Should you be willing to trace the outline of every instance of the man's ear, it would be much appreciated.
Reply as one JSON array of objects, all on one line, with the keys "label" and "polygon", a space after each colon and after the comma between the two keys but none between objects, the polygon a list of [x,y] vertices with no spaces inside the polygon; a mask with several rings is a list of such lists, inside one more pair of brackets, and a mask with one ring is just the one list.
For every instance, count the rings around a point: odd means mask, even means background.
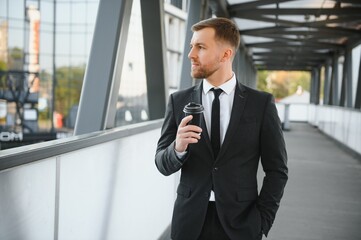
[{"label": "man's ear", "polygon": [[233,54],[233,50],[230,48],[226,48],[223,53],[223,55],[221,61],[222,62],[223,62],[227,61],[231,59]]}]

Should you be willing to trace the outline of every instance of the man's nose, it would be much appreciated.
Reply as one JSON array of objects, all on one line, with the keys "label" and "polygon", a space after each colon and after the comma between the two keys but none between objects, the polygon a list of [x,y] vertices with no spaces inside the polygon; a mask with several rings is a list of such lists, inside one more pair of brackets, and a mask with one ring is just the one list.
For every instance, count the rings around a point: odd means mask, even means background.
[{"label": "man's nose", "polygon": [[191,59],[195,57],[194,50],[193,49],[195,48],[191,48],[188,54],[188,58]]}]

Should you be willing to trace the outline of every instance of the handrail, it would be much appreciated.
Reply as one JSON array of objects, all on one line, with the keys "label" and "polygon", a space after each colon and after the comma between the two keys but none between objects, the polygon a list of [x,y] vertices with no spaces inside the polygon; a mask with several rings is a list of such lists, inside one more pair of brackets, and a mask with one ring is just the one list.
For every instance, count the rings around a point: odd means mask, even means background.
[{"label": "handrail", "polygon": [[290,104],[291,106],[294,105],[310,105],[315,106],[326,107],[338,109],[342,109],[345,110],[345,109],[349,111],[356,112],[361,112],[361,109],[350,107],[342,106],[332,105],[322,104],[306,103],[291,103],[281,102],[277,102],[277,104],[283,105]]},{"label": "handrail", "polygon": [[33,144],[0,151],[0,171],[27,164],[44,159],[56,156],[102,143],[126,137],[147,131],[153,130],[161,127],[163,120],[162,118],[157,120],[149,121],[115,128],[81,135],[45,142]]}]

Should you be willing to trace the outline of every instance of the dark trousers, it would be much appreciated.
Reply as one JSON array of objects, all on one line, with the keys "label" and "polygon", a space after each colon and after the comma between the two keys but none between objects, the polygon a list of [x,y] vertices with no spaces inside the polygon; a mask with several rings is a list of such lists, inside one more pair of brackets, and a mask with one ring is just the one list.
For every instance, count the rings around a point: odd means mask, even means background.
[{"label": "dark trousers", "polygon": [[220,222],[216,209],[215,202],[211,201],[209,203],[205,220],[200,236],[197,240],[229,240],[229,238],[226,234]]}]

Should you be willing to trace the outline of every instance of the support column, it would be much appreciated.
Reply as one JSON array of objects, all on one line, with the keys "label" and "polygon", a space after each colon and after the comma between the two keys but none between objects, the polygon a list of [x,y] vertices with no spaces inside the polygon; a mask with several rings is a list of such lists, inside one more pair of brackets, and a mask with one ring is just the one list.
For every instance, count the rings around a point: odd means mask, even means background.
[{"label": "support column", "polygon": [[[361,60],[360,62],[358,76],[357,87],[356,91],[356,95],[354,107],[356,109],[361,109]],[[361,59],[361,54],[360,57]]]},{"label": "support column", "polygon": [[162,118],[164,115],[166,104],[166,100],[168,96],[167,78],[166,53],[166,49],[164,25],[164,11],[163,0],[141,0],[141,9],[143,33],[145,62],[147,82],[147,90],[149,113],[149,119],[152,120]]},{"label": "support column", "polygon": [[315,69],[312,69],[311,73],[311,77],[310,92],[310,103],[315,103],[315,81],[316,83],[315,78],[316,80],[315,76],[316,75],[315,73]]},{"label": "support column", "polygon": [[255,68],[252,61],[250,56],[249,55],[247,59],[248,65],[248,74],[247,78],[248,76],[247,82],[248,80],[248,86],[255,89],[257,88],[257,81],[255,77]]},{"label": "support column", "polygon": [[337,105],[338,103],[338,53],[335,53],[332,60],[332,67],[331,80],[330,87],[329,104],[332,105]]},{"label": "support column", "polygon": [[246,85],[247,85],[246,80],[246,73],[245,71],[246,67],[245,50],[244,48],[240,48],[239,51],[239,60],[238,64],[239,70],[238,81],[243,84]]},{"label": "support column", "polygon": [[341,89],[341,94],[340,99],[339,106],[352,107],[352,49],[346,49],[345,54],[345,58],[343,68],[342,82]]},{"label": "support column", "polygon": [[181,77],[179,87],[179,89],[184,89],[192,86],[193,84],[193,80],[190,74],[191,70],[191,64],[189,59],[188,58],[189,48],[189,44],[191,40],[193,34],[191,30],[192,25],[193,25],[208,16],[209,11],[207,11],[208,7],[207,6],[207,2],[209,1],[204,0],[200,0],[194,1],[189,1],[188,15],[186,25],[186,34],[184,47],[183,54],[182,68],[181,73]]},{"label": "support column", "polygon": [[240,49],[237,50],[239,51],[237,51],[232,64],[232,68],[234,72],[237,79],[239,79],[240,71],[239,63],[240,61],[239,62],[240,58]]},{"label": "support column", "polygon": [[310,102],[313,103],[317,105],[319,104],[320,94],[320,74],[321,76],[320,72],[320,68],[314,68],[311,72],[311,81]]},{"label": "support column", "polygon": [[121,70],[123,65],[124,55],[128,32],[132,4],[132,0],[100,0],[89,59],[86,70],[81,95],[79,107],[74,133],[76,135],[84,134],[109,128],[114,127],[116,105],[120,83]]},{"label": "support column", "polygon": [[330,86],[331,79],[330,78],[330,64],[328,59],[327,61],[324,67],[325,67],[325,72],[324,87],[323,104],[325,105],[329,104]]},{"label": "support column", "polygon": [[315,69],[315,104],[318,105],[319,105],[320,99],[320,94],[321,78],[321,70],[322,69],[319,68]]}]

